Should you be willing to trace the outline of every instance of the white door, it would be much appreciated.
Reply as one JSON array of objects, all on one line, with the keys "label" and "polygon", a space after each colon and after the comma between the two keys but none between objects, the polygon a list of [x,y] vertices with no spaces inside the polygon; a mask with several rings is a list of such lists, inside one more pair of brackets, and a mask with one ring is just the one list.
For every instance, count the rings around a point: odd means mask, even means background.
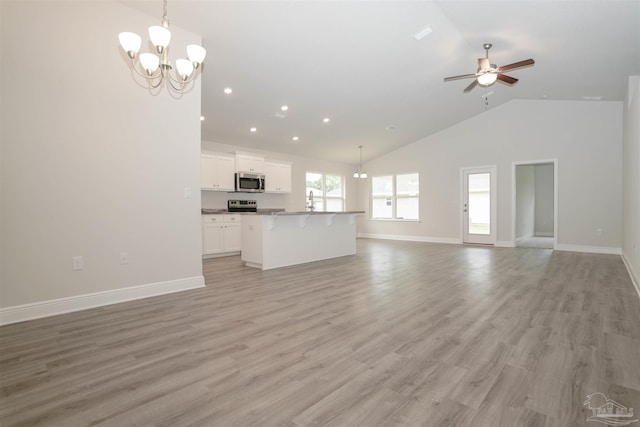
[{"label": "white door", "polygon": [[486,244],[495,244],[496,240],[496,170],[494,166],[489,167],[462,169],[463,219],[463,243]]}]

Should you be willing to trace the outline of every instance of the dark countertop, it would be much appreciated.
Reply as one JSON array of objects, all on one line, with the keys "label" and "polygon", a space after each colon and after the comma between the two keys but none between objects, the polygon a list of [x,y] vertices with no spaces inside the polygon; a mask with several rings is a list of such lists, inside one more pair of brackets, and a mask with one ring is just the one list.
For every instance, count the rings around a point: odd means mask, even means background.
[{"label": "dark countertop", "polygon": [[280,213],[286,211],[282,208],[270,208],[260,209],[256,212],[230,212],[226,209],[208,208],[204,208],[200,210],[202,214],[257,214],[268,215],[276,213]]},{"label": "dark countertop", "polygon": [[273,208],[275,209],[260,209],[256,212],[230,212],[225,209],[201,209],[201,214],[221,214],[264,215],[289,216],[296,215],[326,215],[349,214],[364,214],[366,211],[286,211],[282,209]]},{"label": "dark countertop", "polygon": [[260,215],[290,216],[295,215],[331,215],[354,214],[364,214],[366,211],[286,211],[270,212],[272,213],[266,212],[262,212],[258,211],[257,214]]}]

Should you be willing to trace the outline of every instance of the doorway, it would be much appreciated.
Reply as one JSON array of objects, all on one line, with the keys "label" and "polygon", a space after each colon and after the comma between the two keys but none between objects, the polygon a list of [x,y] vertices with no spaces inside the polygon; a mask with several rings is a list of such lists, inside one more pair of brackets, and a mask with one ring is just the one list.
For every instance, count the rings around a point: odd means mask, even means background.
[{"label": "doorway", "polygon": [[476,244],[495,244],[497,232],[496,227],[496,166],[465,168],[461,169],[462,181],[462,205],[463,243]]},{"label": "doorway", "polygon": [[512,203],[513,221],[513,238],[514,246],[550,249],[555,249],[557,242],[557,159],[542,161],[518,162],[513,164],[513,199]]}]

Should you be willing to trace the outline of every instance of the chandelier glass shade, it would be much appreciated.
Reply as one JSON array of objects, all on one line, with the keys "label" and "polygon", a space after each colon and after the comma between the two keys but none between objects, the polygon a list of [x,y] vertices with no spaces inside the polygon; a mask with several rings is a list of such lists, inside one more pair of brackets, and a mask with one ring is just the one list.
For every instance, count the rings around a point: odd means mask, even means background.
[{"label": "chandelier glass shade", "polygon": [[193,83],[201,72],[201,67],[207,52],[202,46],[194,44],[186,45],[187,59],[176,59],[175,64],[175,71],[168,57],[168,49],[171,39],[171,33],[169,29],[169,21],[167,17],[167,0],[164,0],[164,12],[161,26],[151,26],[148,30],[149,39],[155,48],[155,53],[146,52],[138,54],[141,48],[142,40],[138,34],[130,32],[121,32],[118,37],[122,48],[127,54],[131,61],[132,69],[138,76],[142,77],[150,90],[158,89],[164,84],[173,96],[180,96],[193,88]]},{"label": "chandelier glass shade", "polygon": [[359,146],[360,154],[360,161],[359,168],[353,175],[354,178],[366,179],[368,177],[367,172],[363,171],[362,162],[362,150],[363,146],[361,145]]}]

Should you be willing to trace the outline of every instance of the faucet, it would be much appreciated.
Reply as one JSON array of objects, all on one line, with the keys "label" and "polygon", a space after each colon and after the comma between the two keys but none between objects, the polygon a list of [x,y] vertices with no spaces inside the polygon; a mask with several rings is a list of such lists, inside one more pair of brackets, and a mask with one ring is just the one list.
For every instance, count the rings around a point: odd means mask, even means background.
[{"label": "faucet", "polygon": [[314,200],[313,191],[310,191],[309,194],[308,198],[309,200],[309,205],[308,207],[309,211],[314,211]]}]

